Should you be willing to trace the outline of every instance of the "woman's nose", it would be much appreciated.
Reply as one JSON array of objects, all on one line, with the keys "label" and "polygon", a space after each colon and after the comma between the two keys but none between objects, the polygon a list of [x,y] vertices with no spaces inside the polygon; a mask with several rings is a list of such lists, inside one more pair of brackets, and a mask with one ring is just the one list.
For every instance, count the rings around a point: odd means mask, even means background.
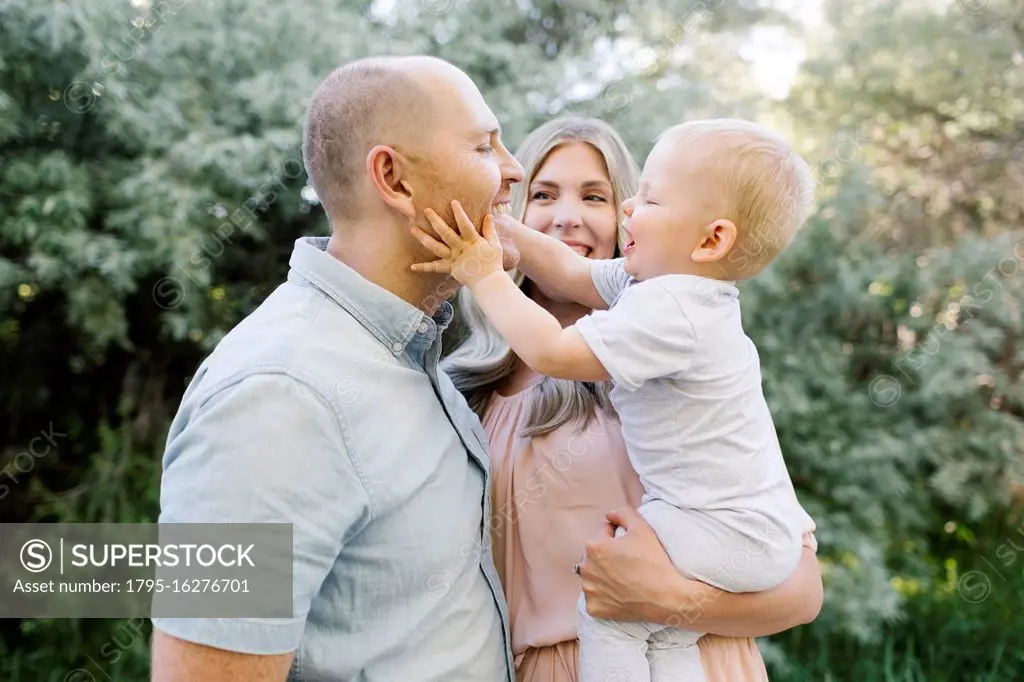
[{"label": "woman's nose", "polygon": [[573,213],[560,213],[555,216],[552,222],[552,226],[556,229],[563,232],[569,229],[581,227],[582,223],[580,216]]}]

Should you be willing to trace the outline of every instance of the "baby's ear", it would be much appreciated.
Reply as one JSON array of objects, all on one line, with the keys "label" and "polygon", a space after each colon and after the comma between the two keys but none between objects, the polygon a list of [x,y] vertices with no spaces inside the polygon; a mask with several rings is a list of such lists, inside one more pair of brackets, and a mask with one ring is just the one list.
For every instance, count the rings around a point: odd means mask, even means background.
[{"label": "baby's ear", "polygon": [[716,262],[722,260],[733,248],[737,241],[738,231],[734,223],[726,219],[719,219],[708,225],[703,234],[703,239],[691,255],[694,262]]}]

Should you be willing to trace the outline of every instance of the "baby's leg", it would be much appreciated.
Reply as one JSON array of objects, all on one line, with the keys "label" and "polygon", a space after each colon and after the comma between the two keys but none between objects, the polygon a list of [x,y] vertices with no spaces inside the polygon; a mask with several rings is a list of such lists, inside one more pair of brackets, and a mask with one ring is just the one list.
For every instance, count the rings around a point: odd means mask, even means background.
[{"label": "baby's leg", "polygon": [[706,682],[706,677],[701,663],[699,649],[696,643],[696,638],[692,632],[673,627],[669,627],[652,634],[650,639],[648,656],[651,674],[651,682]]},{"label": "baby's leg", "polygon": [[751,592],[769,589],[783,582],[797,566],[801,552],[799,538],[793,538],[766,524],[760,527],[746,516],[736,512],[707,513],[689,509],[681,509],[659,500],[650,500],[641,505],[640,511],[654,530],[676,568],[685,575],[730,592]]},{"label": "baby's leg", "polygon": [[649,630],[638,622],[624,622],[594,618],[586,611],[585,596],[581,594],[578,600],[578,632],[580,643],[580,682],[650,682],[651,674],[647,657]]}]

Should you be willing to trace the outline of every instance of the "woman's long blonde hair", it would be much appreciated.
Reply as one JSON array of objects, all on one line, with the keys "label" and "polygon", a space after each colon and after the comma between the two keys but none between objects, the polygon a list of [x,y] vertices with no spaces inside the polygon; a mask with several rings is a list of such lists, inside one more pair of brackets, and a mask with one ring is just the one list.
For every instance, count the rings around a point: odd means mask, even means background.
[{"label": "woman's long blonde hair", "polygon": [[[620,256],[624,242],[622,202],[637,192],[640,171],[622,139],[610,125],[596,118],[562,117],[542,125],[529,134],[515,153],[524,169],[524,180],[512,187],[512,213],[521,222],[525,215],[530,184],[552,151],[562,145],[575,142],[588,143],[603,157],[613,191],[613,201],[617,214],[617,243],[615,257]],[[515,365],[515,354],[484,316],[467,288],[462,288],[458,297],[459,316],[469,333],[465,341],[439,364],[481,419],[494,392],[511,373]],[[532,392],[529,412],[520,435],[526,437],[546,434],[568,422],[573,422],[584,428],[598,408],[611,411],[608,382],[588,383],[545,377],[541,383],[528,390]],[[526,278],[517,270],[512,273],[514,281],[522,288]]]}]

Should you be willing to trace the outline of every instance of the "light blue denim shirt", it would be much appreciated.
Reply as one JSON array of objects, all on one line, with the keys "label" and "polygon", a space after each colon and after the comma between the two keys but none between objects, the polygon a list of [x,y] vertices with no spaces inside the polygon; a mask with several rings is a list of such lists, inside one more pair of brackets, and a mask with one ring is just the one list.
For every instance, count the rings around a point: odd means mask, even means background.
[{"label": "light blue denim shirt", "polygon": [[191,380],[171,427],[163,463],[160,522],[288,522],[293,524],[294,610],[292,619],[152,619],[156,627],[179,638],[229,650],[262,654],[297,653],[288,680],[357,680],[361,682],[453,681],[510,682],[514,679],[506,605],[491,555],[487,439],[477,418],[445,374],[437,372],[441,333],[452,318],[448,302],[433,318],[369,281],[325,252],[326,237],[297,240],[287,281],[219,343]]}]

